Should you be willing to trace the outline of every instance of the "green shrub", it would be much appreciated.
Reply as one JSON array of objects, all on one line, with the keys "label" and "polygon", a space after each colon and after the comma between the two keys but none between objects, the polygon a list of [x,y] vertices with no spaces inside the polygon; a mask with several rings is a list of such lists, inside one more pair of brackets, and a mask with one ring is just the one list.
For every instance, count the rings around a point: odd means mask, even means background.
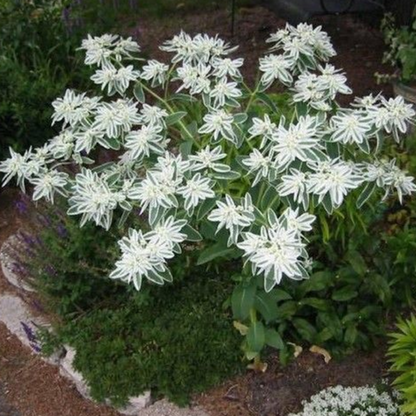
[{"label": "green shrub", "polygon": [[[224,305],[232,290],[233,282],[224,272],[221,276],[191,267],[194,255],[192,249],[182,262],[177,261],[172,266],[176,284],[163,287],[148,287],[140,293],[115,281],[107,281],[116,253],[109,251],[119,237],[117,231],[109,233],[90,225],[80,228],[76,219],[63,215],[59,208],[52,209],[42,206],[37,217],[39,224],[31,234],[21,233],[20,238],[26,249],[14,252],[15,259],[28,274],[35,277],[33,283],[41,296],[42,304],[51,312],[57,314],[56,336],[41,330],[40,336],[45,354],[51,354],[59,343],[69,344],[77,349],[75,365],[89,383],[93,397],[101,401],[108,398],[118,405],[123,404],[129,396],[135,396],[151,388],[155,394],[161,394],[180,404],[185,404],[191,394],[208,389],[239,371],[243,366],[240,336],[233,330],[230,312]],[[141,221],[136,216],[131,221]]]},{"label": "green shrub", "polygon": [[150,388],[157,395],[163,395],[180,404],[187,403],[190,394],[204,391],[236,373],[242,368],[242,354],[239,348],[242,339],[232,329],[232,323],[229,313],[221,308],[231,290],[230,283],[226,277],[220,281],[217,276],[199,275],[195,273],[182,283],[153,292],[136,294],[126,299],[123,305],[113,308],[98,308],[61,328],[60,334],[62,341],[75,347],[77,351],[75,366],[83,375],[91,387],[91,395],[98,400],[111,399],[114,404],[123,404],[129,396],[135,396]]},{"label": "green shrub", "polygon": [[390,334],[391,340],[388,355],[390,358],[391,366],[390,370],[394,373],[399,374],[393,383],[397,390],[401,393],[404,403],[401,407],[402,412],[407,415],[412,416],[416,416],[416,317],[412,315],[409,319],[404,320],[400,318],[397,324],[397,332]]},{"label": "green shrub", "polygon": [[79,36],[69,33],[62,18],[64,3],[49,0],[19,1],[6,0],[0,6],[0,88],[2,92],[0,99],[0,135],[1,139],[0,156],[5,156],[9,145],[16,150],[43,144],[49,136],[56,134],[56,129],[51,127],[52,107],[50,103],[70,84],[76,86],[83,86],[86,78],[80,58],[76,56],[75,50],[79,43]]}]

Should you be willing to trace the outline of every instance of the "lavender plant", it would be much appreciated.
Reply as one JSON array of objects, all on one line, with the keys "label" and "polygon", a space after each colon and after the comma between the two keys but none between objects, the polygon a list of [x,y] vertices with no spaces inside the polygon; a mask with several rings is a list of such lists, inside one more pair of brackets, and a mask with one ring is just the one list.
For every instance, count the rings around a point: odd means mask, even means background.
[{"label": "lavender plant", "polygon": [[[361,189],[357,204],[360,208],[378,188],[385,196],[396,193],[400,201],[416,190],[412,177],[384,157],[381,150],[384,141],[400,143],[416,113],[401,97],[387,99],[379,95],[356,98],[350,107],[341,107],[336,100],[338,94],[351,94],[345,75],[326,62],[336,54],[328,35],[320,29],[301,23],[298,27],[287,26],[269,37],[270,53],[259,60],[259,82],[252,89],[245,83],[240,71],[244,59],[229,57],[236,49],[219,38],[200,34],[192,37],[183,32],[163,44],[160,49],[174,56],[168,64],[151,59],[143,63],[137,56],[139,45],[130,38],[108,35],[84,39],[81,49],[86,51],[85,64],[96,68],[92,81],[101,87],[103,96],[90,96],[70,90],[53,102],[54,112],[52,123],[62,123],[62,131],[44,146],[18,155],[10,148],[10,158],[0,163],[4,186],[14,177],[24,191],[26,181],[33,186],[33,200],[44,198],[53,204],[56,193],[69,199],[68,215],[81,215],[81,226],[90,221],[108,230],[117,217],[121,225],[134,209],[148,218],[148,228],[131,230],[119,242],[121,255],[109,277],[141,288],[144,280],[160,286],[173,280],[168,264],[187,241],[201,251],[198,265],[230,258],[243,260],[242,276],[232,298],[233,313],[241,322],[250,317],[250,326],[240,325],[239,329],[247,338],[245,349],[247,357],[257,359],[265,343],[277,347],[282,343],[276,330],[265,329],[255,312],[273,309],[273,290],[284,277],[295,280],[307,279],[312,262],[308,255],[306,233],[312,231],[316,212],[322,207],[329,215],[338,209],[349,194]],[[284,85],[291,95],[291,116],[286,118],[265,91],[277,83]],[[118,160],[102,164],[96,162],[100,148],[118,151]],[[258,282],[263,284],[264,292],[256,294]],[[261,112],[254,103],[263,103]]]}]

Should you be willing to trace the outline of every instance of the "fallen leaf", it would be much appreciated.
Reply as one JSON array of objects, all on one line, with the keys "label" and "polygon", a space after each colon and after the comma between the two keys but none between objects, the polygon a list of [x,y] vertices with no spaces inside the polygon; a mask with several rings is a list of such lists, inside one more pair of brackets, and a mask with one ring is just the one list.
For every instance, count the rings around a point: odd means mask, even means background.
[{"label": "fallen leaf", "polygon": [[320,346],[312,345],[309,350],[310,352],[322,355],[324,358],[325,363],[328,364],[329,362],[332,358],[329,352],[323,348],[319,347]]},{"label": "fallen leaf", "polygon": [[243,336],[247,335],[247,333],[249,328],[245,325],[241,323],[238,321],[233,321],[233,325],[240,333]]},{"label": "fallen leaf", "polygon": [[294,354],[293,354],[296,359],[303,351],[303,348],[300,346],[290,342],[288,342],[288,344],[293,346],[294,348]]}]

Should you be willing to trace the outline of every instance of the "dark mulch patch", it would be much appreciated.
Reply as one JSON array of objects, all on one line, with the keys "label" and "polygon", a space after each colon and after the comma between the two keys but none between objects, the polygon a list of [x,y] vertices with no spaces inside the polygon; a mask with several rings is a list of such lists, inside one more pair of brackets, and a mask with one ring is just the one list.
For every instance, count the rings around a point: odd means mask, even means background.
[{"label": "dark mulch patch", "polygon": [[284,368],[279,364],[277,357],[273,355],[268,361],[268,370],[264,373],[255,373],[251,372],[242,377],[232,380],[227,384],[200,397],[199,402],[214,414],[232,416],[246,416],[250,415],[269,416],[285,416],[289,413],[301,411],[301,400],[308,400],[311,396],[328,387],[337,385],[354,386],[370,385],[379,383],[386,374],[385,369],[385,346],[380,346],[371,353],[356,353],[339,361],[331,360],[327,365],[324,361],[323,357],[306,351]]}]

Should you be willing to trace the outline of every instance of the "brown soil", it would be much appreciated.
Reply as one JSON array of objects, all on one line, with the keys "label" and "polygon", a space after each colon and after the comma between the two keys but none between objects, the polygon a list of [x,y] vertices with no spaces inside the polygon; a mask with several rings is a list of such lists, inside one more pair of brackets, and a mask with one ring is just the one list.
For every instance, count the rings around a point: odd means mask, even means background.
[{"label": "brown soil", "polygon": [[325,388],[339,384],[347,386],[359,386],[380,383],[381,379],[386,375],[384,369],[385,365],[384,346],[380,347],[370,353],[357,353],[339,361],[332,360],[326,365],[323,357],[309,352],[304,352],[286,367],[281,367],[275,354],[268,359],[268,370],[264,373],[248,372],[245,376],[230,381],[219,388],[202,395],[199,399],[199,403],[215,415],[240,416],[258,415],[263,416],[285,416],[289,413],[301,411],[301,400],[307,400],[314,394]]}]

